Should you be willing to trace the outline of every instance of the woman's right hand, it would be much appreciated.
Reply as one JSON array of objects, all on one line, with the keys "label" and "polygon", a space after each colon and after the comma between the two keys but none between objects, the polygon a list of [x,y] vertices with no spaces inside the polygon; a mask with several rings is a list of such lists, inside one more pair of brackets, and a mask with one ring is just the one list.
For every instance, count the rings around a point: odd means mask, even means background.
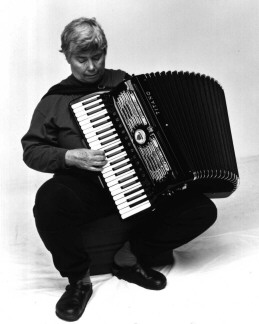
[{"label": "woman's right hand", "polygon": [[73,166],[82,169],[98,172],[102,171],[104,166],[108,163],[107,159],[106,159],[104,151],[98,150],[92,150],[84,148],[79,148],[81,149],[76,149],[68,150],[65,155],[65,161],[67,166]]}]

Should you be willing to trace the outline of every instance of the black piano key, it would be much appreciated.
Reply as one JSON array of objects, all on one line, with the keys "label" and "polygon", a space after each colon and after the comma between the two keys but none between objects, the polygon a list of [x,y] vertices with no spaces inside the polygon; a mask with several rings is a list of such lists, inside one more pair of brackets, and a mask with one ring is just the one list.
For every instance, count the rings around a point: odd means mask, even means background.
[{"label": "black piano key", "polygon": [[129,202],[138,198],[146,194],[144,193],[146,192],[141,192],[143,193],[140,193],[136,195],[133,197],[127,199],[126,201]]},{"label": "black piano key", "polygon": [[146,196],[145,198],[142,199],[134,203],[129,205],[130,208],[132,208],[138,205],[147,200]]},{"label": "black piano key", "polygon": [[96,106],[100,105],[100,102],[94,102],[98,99],[94,98],[88,98],[90,99],[82,103],[83,106],[92,103],[89,107],[86,107],[83,109],[88,110],[94,108]]},{"label": "black piano key", "polygon": [[133,189],[126,193],[124,193],[125,198],[126,197],[142,189],[141,187],[136,187],[138,188]]},{"label": "black piano key", "polygon": [[114,141],[115,140],[119,138],[118,135],[108,140],[101,142],[99,143],[103,146],[109,143]]},{"label": "black piano key", "polygon": [[121,189],[125,189],[130,186],[134,184],[139,182],[137,179],[125,185],[121,186]]},{"label": "black piano key", "polygon": [[106,114],[104,114],[95,118],[91,119],[90,122],[93,123],[109,115],[108,114],[107,112]]},{"label": "black piano key", "polygon": [[107,153],[116,148],[120,147],[121,145],[121,143],[119,143],[117,144],[112,146],[104,150],[105,153]]},{"label": "black piano key", "polygon": [[126,157],[128,156],[124,156],[122,157],[117,159],[110,162],[110,164],[111,166],[120,162],[128,158]]},{"label": "black piano key", "polygon": [[107,119],[102,122],[96,124],[91,127],[95,128],[98,127],[109,122],[110,120],[110,118]]},{"label": "black piano key", "polygon": [[117,172],[116,171],[115,176],[118,176],[122,174],[131,170],[132,169],[134,168],[131,166],[127,168],[122,170],[122,171]]},{"label": "black piano key", "polygon": [[116,131],[111,131],[113,132],[108,132],[110,133],[99,137],[97,138],[100,140],[104,139],[114,134],[116,134]]},{"label": "black piano key", "polygon": [[96,132],[96,135],[99,135],[105,132],[114,128],[115,127],[112,126],[108,127]]},{"label": "black piano key", "polygon": [[108,159],[124,151],[124,148],[121,149],[115,152],[108,155],[106,155],[107,160]]},{"label": "black piano key", "polygon": [[128,162],[123,163],[116,167],[112,168],[112,171],[115,171],[129,164],[131,164],[130,161],[126,161]]},{"label": "black piano key", "polygon": [[120,184],[130,179],[131,179],[137,175],[135,174],[131,175],[130,175],[118,181],[119,185]]},{"label": "black piano key", "polygon": [[[102,108],[99,108],[91,112],[88,112],[87,115],[89,116],[94,114],[98,112],[103,110],[104,108],[105,107],[100,107]],[[92,106],[91,108],[93,108]]]}]

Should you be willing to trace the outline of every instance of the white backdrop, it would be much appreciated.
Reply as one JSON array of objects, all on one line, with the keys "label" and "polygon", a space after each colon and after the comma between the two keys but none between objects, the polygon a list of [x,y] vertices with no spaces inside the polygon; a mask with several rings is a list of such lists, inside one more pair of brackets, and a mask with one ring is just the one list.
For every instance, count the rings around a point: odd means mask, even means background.
[{"label": "white backdrop", "polygon": [[[152,72],[166,70],[180,70],[204,73],[218,80],[225,90],[236,153],[238,158],[259,154],[258,118],[257,107],[259,100],[258,77],[259,55],[259,2],[255,0],[159,0],[39,0],[3,1],[1,3],[0,23],[1,35],[1,115],[0,119],[1,135],[1,238],[6,242],[16,243],[35,233],[35,229],[30,225],[31,213],[35,191],[44,180],[50,176],[29,169],[22,163],[22,151],[20,139],[27,130],[34,108],[41,97],[51,85],[67,77],[70,72],[69,67],[62,55],[58,52],[60,45],[60,35],[65,25],[73,19],[81,16],[96,17],[103,27],[109,42],[107,61],[107,67],[123,69],[130,73]],[[19,192],[20,188],[28,193],[21,198]]]},{"label": "white backdrop", "polygon": [[[92,323],[124,323],[125,314],[130,313],[127,323],[152,323],[163,322],[174,304],[174,313],[177,323],[252,323],[258,324],[257,310],[259,297],[258,286],[259,209],[258,170],[259,150],[258,109],[259,95],[259,0],[254,0],[22,0],[0,0],[1,79],[0,84],[1,91],[0,140],[0,200],[0,283],[3,299],[6,303],[3,307],[7,314],[5,323],[58,323],[53,310],[64,286],[51,262],[51,258],[39,238],[33,222],[32,209],[35,193],[43,181],[51,176],[31,170],[23,164],[20,140],[28,129],[31,117],[37,103],[50,86],[70,75],[69,65],[58,51],[60,46],[60,35],[65,25],[73,19],[81,16],[96,17],[105,30],[109,45],[106,67],[119,68],[135,74],[167,70],[179,70],[199,72],[216,78],[225,90],[235,148],[240,168],[241,188],[227,200],[215,201],[219,211],[218,221],[206,234],[176,253],[176,266],[168,275],[169,288],[155,299],[155,295],[138,290],[134,285],[125,286],[114,278],[94,285],[95,291],[99,290],[82,319]],[[100,313],[100,305],[105,305],[108,299],[108,305]],[[159,301],[161,309],[151,306]],[[151,309],[157,313],[157,317],[152,315]],[[147,308],[148,317],[142,307]],[[212,318],[208,322],[206,315]]]}]

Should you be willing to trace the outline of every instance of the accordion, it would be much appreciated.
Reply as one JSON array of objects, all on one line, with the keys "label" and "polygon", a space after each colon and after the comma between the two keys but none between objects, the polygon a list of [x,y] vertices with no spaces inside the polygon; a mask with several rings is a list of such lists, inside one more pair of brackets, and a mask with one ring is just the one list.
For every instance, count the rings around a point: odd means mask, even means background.
[{"label": "accordion", "polygon": [[228,196],[237,189],[239,178],[224,92],[217,81],[207,76],[185,72],[170,71],[136,75],[121,83],[114,90],[93,93],[72,101],[69,106],[81,131],[83,138],[90,149],[99,149],[104,151],[108,162],[104,168],[101,177],[111,194],[120,214],[123,219],[151,207],[158,196],[165,194],[172,194],[180,190],[190,190],[203,193],[212,198],[223,198]]}]

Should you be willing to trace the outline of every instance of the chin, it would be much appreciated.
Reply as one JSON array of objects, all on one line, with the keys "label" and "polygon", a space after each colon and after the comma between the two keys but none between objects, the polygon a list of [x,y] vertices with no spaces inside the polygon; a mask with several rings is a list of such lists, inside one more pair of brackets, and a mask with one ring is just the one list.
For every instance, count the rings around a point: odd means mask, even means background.
[{"label": "chin", "polygon": [[96,83],[97,82],[101,79],[100,76],[95,76],[97,77],[91,78],[86,77],[82,79],[83,82],[88,83]]}]

